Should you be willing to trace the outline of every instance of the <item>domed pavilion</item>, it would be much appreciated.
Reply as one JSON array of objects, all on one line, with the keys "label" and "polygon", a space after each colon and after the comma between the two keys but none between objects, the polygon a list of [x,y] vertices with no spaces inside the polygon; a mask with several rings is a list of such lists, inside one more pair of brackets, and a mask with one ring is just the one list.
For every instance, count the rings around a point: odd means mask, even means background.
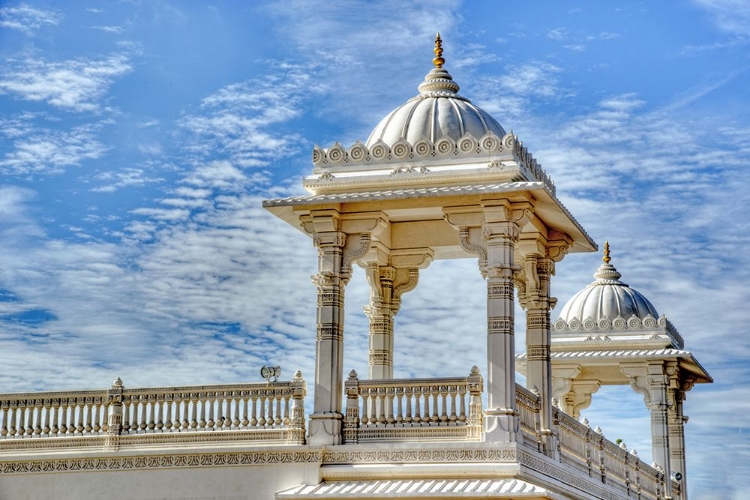
[{"label": "domed pavilion", "polygon": [[[697,383],[712,383],[712,378],[688,350],[684,350],[683,338],[666,316],[658,314],[652,303],[642,294],[620,280],[622,276],[611,263],[610,249],[607,241],[604,248],[603,262],[594,274],[595,280],[577,293],[564,305],[557,320],[553,323],[551,339],[552,393],[562,410],[578,419],[581,411],[591,404],[592,395],[603,385],[628,385],[642,395],[647,408],[651,412],[652,455],[655,463],[666,464],[665,468],[673,474],[686,477],[684,428],[687,418],[683,413],[685,394]],[[519,356],[519,370],[524,372],[526,354]]]},{"label": "domed pavilion", "polygon": [[[66,495],[81,499],[184,498],[301,500],[310,499],[410,499],[687,500],[686,488],[670,471],[685,471],[682,401],[691,384],[711,379],[683,346],[679,334],[645,297],[626,285],[610,262],[608,250],[594,282],[567,303],[554,326],[549,315],[557,300],[549,293],[556,266],[568,253],[596,251],[598,246],[559,200],[551,178],[518,139],[491,116],[459,94],[459,87],[445,67],[438,35],[433,65],[415,96],[380,120],[365,142],[312,149],[312,173],[303,179],[307,195],[265,201],[262,206],[312,239],[319,263],[309,298],[316,301],[314,380],[307,405],[308,384],[299,370],[288,380],[279,380],[279,367],[260,370],[267,382],[132,389],[119,379],[106,389],[0,395],[0,473],[3,497],[51,500]],[[436,378],[393,379],[395,363],[413,363],[421,351],[405,359],[394,359],[394,319],[402,307],[402,296],[418,286],[420,272],[436,259],[476,258],[486,297],[486,329],[466,333],[486,338],[486,353],[478,352],[462,373],[442,373]],[[627,383],[642,393],[653,415],[654,467],[576,418],[599,385]],[[344,367],[344,294],[355,264],[363,267],[369,286],[369,366]],[[517,364],[526,373],[526,388],[516,384],[515,327],[516,296],[525,314],[526,351]],[[435,333],[446,353],[462,339],[450,331]],[[462,297],[454,297],[450,304],[462,315]]]}]

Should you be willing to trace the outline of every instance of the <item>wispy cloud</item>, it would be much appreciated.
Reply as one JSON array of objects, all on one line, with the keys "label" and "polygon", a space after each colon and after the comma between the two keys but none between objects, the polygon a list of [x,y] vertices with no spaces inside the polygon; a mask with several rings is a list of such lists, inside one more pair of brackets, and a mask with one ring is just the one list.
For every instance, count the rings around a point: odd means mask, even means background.
[{"label": "wispy cloud", "polygon": [[38,29],[46,25],[58,25],[63,17],[58,13],[54,11],[37,9],[23,3],[13,7],[6,7],[0,8],[0,28],[5,28],[17,30],[29,34]]},{"label": "wispy cloud", "polygon": [[549,63],[536,61],[523,64],[504,74],[495,76],[485,75],[476,78],[472,85],[472,98],[489,112],[506,120],[512,119],[523,114],[532,106],[559,99],[564,94],[558,86],[558,74],[562,72],[562,68]]},{"label": "wispy cloud", "polygon": [[93,26],[90,28],[108,33],[119,34],[123,33],[124,29],[124,28],[120,26],[116,26],[111,25],[107,26]]},{"label": "wispy cloud", "polygon": [[156,177],[148,175],[142,168],[127,168],[120,171],[113,171],[98,173],[93,179],[97,182],[101,182],[102,184],[92,188],[91,191],[98,192],[114,192],[125,187],[138,186],[142,186],[148,184],[158,183],[165,180],[161,177]]},{"label": "wispy cloud", "polygon": [[58,62],[48,62],[41,60],[28,58],[23,60],[8,60],[4,70],[0,71],[0,93],[12,94],[24,100],[43,101],[57,108],[78,112],[96,112],[102,110],[102,100],[115,80],[132,71],[132,66],[125,55],[116,54],[103,59],[95,60],[83,58]]},{"label": "wispy cloud", "polygon": [[230,85],[203,99],[199,111],[185,115],[181,121],[182,127],[194,135],[190,150],[201,157],[212,155],[227,158],[240,167],[256,167],[266,165],[270,159],[288,155],[296,151],[304,143],[296,133],[276,133],[270,129],[271,125],[288,121],[300,115],[303,100],[319,91],[314,75],[301,66],[283,64],[276,73],[266,79]]},{"label": "wispy cloud", "polygon": [[12,145],[0,160],[0,172],[13,175],[37,173],[60,174],[66,167],[81,165],[82,161],[101,158],[109,148],[102,143],[97,137],[99,125],[81,125],[68,131],[55,129],[31,128],[16,131],[17,135],[13,138]]},{"label": "wispy cloud", "polygon": [[717,27],[721,30],[726,32],[744,36],[750,31],[750,4],[743,0],[693,0],[694,3],[712,14]]}]

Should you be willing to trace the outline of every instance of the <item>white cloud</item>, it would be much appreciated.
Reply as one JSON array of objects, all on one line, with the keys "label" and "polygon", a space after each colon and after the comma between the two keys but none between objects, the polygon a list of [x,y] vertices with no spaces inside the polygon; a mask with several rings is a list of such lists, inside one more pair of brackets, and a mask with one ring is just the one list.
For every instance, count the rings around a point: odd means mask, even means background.
[{"label": "white cloud", "polygon": [[284,157],[296,152],[301,145],[305,144],[297,134],[273,131],[270,126],[288,121],[301,115],[303,101],[318,91],[314,77],[300,66],[285,64],[278,68],[279,73],[266,79],[229,85],[202,100],[200,111],[185,115],[181,121],[181,126],[195,136],[190,142],[192,152],[203,157],[210,155],[228,158],[234,164],[242,168],[267,165],[270,159]]},{"label": "white cloud", "polygon": [[123,27],[119,26],[113,26],[109,25],[111,26],[93,26],[90,28],[97,30],[107,33],[120,34],[124,31]]},{"label": "white cloud", "polygon": [[24,100],[43,101],[55,107],[76,112],[96,112],[102,109],[101,101],[115,80],[130,72],[133,68],[125,55],[113,55],[104,59],[97,60],[81,59],[58,62],[48,62],[28,58],[22,61],[9,60],[0,74],[0,93],[14,94]]},{"label": "white cloud", "polygon": [[743,0],[693,0],[694,3],[712,14],[717,27],[721,30],[726,32],[744,36],[750,31],[750,4]]},{"label": "white cloud", "polygon": [[0,28],[5,28],[17,30],[29,34],[34,30],[38,29],[46,25],[56,25],[60,23],[62,17],[59,13],[52,11],[36,9],[26,4],[22,3],[14,7],[6,7],[0,8]]},{"label": "white cloud", "polygon": [[547,33],[547,37],[554,40],[563,40],[567,38],[568,37],[568,33],[566,28],[558,28],[551,30]]},{"label": "white cloud", "polygon": [[61,130],[28,128],[20,131],[14,138],[12,147],[0,160],[0,172],[13,175],[36,173],[60,173],[67,167],[81,165],[83,161],[101,158],[109,149],[96,137],[99,125],[83,125],[74,128],[69,131]]},{"label": "white cloud", "polygon": [[127,168],[120,171],[113,171],[103,172],[94,176],[93,179],[104,184],[92,188],[91,191],[96,192],[113,192],[125,187],[136,186],[142,186],[148,184],[163,182],[164,178],[150,176],[141,168]]}]

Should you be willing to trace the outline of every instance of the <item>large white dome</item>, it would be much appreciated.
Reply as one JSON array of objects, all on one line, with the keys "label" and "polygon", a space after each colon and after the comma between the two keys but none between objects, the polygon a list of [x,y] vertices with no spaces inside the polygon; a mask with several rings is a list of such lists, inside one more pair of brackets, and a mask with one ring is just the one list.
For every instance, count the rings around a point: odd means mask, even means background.
[{"label": "large white dome", "polygon": [[634,315],[642,320],[647,317],[659,318],[657,311],[650,301],[640,293],[619,280],[621,275],[610,262],[608,244],[605,248],[604,264],[602,264],[594,275],[595,281],[589,284],[570,299],[561,310],[560,318],[570,324],[573,319],[583,322],[588,319],[593,319],[596,324],[605,319],[611,321],[618,317],[627,320]]},{"label": "large white dome", "polygon": [[433,68],[419,87],[420,94],[400,106],[387,115],[374,129],[365,144],[368,148],[381,141],[390,147],[402,139],[413,145],[422,139],[434,143],[445,136],[456,142],[467,134],[478,140],[490,132],[501,139],[505,134],[504,129],[492,116],[463,97],[457,94],[459,87],[452,79],[451,75],[442,68]]}]

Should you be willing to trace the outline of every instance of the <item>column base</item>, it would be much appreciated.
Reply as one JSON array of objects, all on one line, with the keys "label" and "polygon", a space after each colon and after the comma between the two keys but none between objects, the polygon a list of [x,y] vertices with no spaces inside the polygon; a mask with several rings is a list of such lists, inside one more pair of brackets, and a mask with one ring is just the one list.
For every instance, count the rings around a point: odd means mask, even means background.
[{"label": "column base", "polygon": [[313,413],[310,417],[308,444],[315,445],[337,445],[342,444],[342,430],[343,414],[332,412],[326,412],[324,413]]},{"label": "column base", "polygon": [[484,410],[484,423],[483,442],[517,442],[519,433],[519,420],[514,409],[495,408]]}]

